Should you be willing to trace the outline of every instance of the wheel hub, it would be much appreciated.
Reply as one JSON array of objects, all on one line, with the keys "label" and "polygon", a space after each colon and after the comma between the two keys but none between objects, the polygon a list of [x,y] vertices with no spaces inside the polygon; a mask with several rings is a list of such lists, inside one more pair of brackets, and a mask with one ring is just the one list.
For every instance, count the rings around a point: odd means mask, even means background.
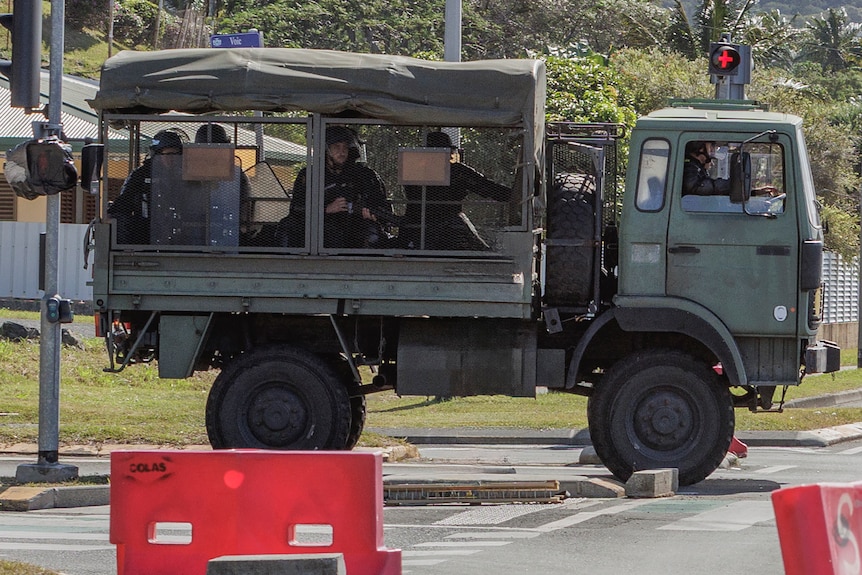
[{"label": "wheel hub", "polygon": [[298,395],[288,388],[281,386],[273,386],[267,388],[255,395],[248,410],[247,421],[250,430],[257,440],[268,446],[276,447],[290,445],[303,435],[308,423],[308,412],[304,403]]},{"label": "wheel hub", "polygon": [[678,448],[687,442],[694,426],[692,408],[680,395],[668,391],[664,391],[651,395],[638,405],[634,420],[634,430],[639,440],[644,443],[647,447],[661,451],[666,451]]}]

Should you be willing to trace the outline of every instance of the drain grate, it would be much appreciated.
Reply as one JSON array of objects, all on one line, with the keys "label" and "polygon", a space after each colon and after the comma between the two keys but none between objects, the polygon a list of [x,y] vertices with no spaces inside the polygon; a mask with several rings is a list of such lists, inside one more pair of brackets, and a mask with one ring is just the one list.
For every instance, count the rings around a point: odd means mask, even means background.
[{"label": "drain grate", "polygon": [[472,504],[493,503],[561,503],[568,494],[560,491],[559,480],[544,481],[451,483],[409,483],[384,485],[384,500],[387,505],[424,505],[448,503],[468,503]]}]

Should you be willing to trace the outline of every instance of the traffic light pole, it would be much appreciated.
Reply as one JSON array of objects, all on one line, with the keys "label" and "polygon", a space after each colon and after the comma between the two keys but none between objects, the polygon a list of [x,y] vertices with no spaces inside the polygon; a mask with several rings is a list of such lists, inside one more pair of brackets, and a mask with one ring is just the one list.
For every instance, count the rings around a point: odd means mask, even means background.
[{"label": "traffic light pole", "polygon": [[[40,348],[38,458],[36,464],[20,464],[16,471],[16,481],[21,482],[56,482],[72,480],[78,477],[78,466],[59,463],[59,394],[60,374],[61,324],[48,321],[46,310],[48,299],[58,292],[59,263],[58,254],[60,211],[60,194],[47,195],[45,250],[45,291],[42,301]],[[34,123],[34,136],[43,137],[55,131],[59,135],[61,128],[65,4],[65,0],[51,0],[50,84],[47,125]]]}]

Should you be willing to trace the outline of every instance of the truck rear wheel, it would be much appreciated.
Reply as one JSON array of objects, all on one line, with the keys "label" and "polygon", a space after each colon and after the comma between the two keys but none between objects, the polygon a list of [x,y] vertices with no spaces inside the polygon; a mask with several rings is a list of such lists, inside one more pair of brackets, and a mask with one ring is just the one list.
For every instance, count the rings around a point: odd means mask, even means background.
[{"label": "truck rear wheel", "polygon": [[357,444],[363,431],[366,420],[366,399],[364,395],[350,397],[351,418],[349,431],[345,446],[345,449],[352,450]]},{"label": "truck rear wheel", "polygon": [[[550,193],[547,220],[547,257],[544,299],[548,305],[563,306],[588,303],[592,295],[592,277],[594,257],[594,247],[590,244],[593,239],[595,227],[593,202],[595,191],[595,178],[586,174],[559,174]],[[563,245],[564,241],[573,241],[584,245]],[[557,246],[553,243],[557,240],[561,241]]]},{"label": "truck rear wheel", "polygon": [[735,421],[731,394],[709,367],[686,354],[670,350],[656,350],[631,355],[613,366],[595,388],[588,405],[589,429],[596,453],[609,470],[622,481],[626,481],[634,471],[661,468],[678,468],[680,485],[689,485],[703,480],[721,464],[732,439]]},{"label": "truck rear wheel", "polygon": [[237,356],[218,376],[209,394],[206,409],[206,426],[212,448],[251,448],[308,450],[345,448],[351,426],[351,403],[344,384],[325,361],[310,352],[296,348],[283,346],[262,348]]}]

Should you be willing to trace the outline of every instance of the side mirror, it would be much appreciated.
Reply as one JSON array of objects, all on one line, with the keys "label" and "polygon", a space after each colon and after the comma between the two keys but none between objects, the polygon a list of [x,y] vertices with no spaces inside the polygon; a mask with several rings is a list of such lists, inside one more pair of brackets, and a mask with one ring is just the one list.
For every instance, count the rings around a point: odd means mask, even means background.
[{"label": "side mirror", "polygon": [[742,203],[748,201],[751,191],[751,173],[750,154],[747,152],[739,152],[732,154],[730,164],[730,200],[734,203]]},{"label": "side mirror", "polygon": [[92,194],[97,194],[99,190],[97,186],[102,168],[104,155],[104,144],[88,144],[82,147],[81,168],[81,187],[86,191]]}]

